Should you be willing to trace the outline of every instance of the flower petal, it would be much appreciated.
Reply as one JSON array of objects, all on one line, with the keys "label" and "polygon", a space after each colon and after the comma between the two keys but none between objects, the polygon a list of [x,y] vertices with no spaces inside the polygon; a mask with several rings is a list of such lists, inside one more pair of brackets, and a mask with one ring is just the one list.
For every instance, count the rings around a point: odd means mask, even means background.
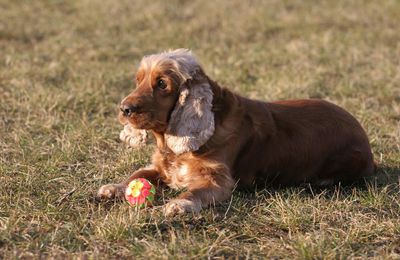
[{"label": "flower petal", "polygon": [[148,189],[150,189],[152,185],[151,184],[149,181],[145,180],[143,183],[144,187]]},{"label": "flower petal", "polygon": [[138,203],[138,199],[137,198],[129,197],[128,198],[128,202],[132,205],[134,205]]},{"label": "flower petal", "polygon": [[143,191],[142,189],[142,194],[140,194],[144,197],[147,197],[150,193],[148,189],[144,189]]},{"label": "flower petal", "polygon": [[138,204],[142,204],[145,203],[146,199],[143,197],[141,196],[137,198],[137,202]]}]

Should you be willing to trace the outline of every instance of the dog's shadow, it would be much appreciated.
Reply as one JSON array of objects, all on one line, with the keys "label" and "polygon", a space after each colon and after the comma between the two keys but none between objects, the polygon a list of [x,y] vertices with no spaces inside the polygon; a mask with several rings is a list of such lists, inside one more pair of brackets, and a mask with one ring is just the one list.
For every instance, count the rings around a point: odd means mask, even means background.
[{"label": "dog's shadow", "polygon": [[[368,198],[372,192],[372,196],[382,196],[399,194],[400,190],[400,168],[396,167],[380,167],[374,177],[364,179],[351,183],[339,183],[335,185],[324,187],[312,185],[306,183],[301,185],[293,186],[275,186],[259,187],[255,189],[235,189],[230,199],[222,203],[217,203],[208,208],[201,211],[200,214],[188,214],[172,217],[174,218],[165,218],[160,209],[167,201],[179,195],[179,192],[169,189],[163,189],[154,208],[145,210],[141,213],[146,220],[141,224],[141,229],[143,234],[150,233],[162,234],[163,238],[168,239],[166,234],[170,234],[170,229],[174,232],[191,230],[195,231],[208,229],[210,225],[223,226],[228,222],[232,227],[233,223],[238,223],[252,215],[254,209],[257,212],[267,212],[270,207],[269,202],[274,203],[283,200],[287,205],[291,204],[293,199],[298,203],[309,202],[315,200],[324,200],[328,203],[336,203],[339,201],[350,202],[357,207],[369,207],[363,204],[363,196]],[[121,202],[110,201],[102,205],[109,210]],[[284,232],[280,228],[270,227],[273,232]],[[235,228],[241,229],[239,223]],[[266,209],[260,209],[257,207],[266,207]]]},{"label": "dog's shadow", "polygon": [[[259,206],[261,202],[268,202],[269,199],[273,200],[279,197],[284,200],[289,200],[295,196],[298,199],[302,200],[318,198],[322,198],[328,200],[345,200],[354,195],[355,190],[358,194],[363,193],[374,192],[376,195],[382,191],[392,194],[400,193],[400,167],[379,167],[377,171],[376,175],[372,177],[361,179],[355,182],[343,182],[328,186],[319,186],[306,183],[294,186],[288,186],[268,185],[251,189],[241,188],[236,188],[233,193],[230,199],[221,203],[216,203],[208,209],[204,210],[198,216],[190,214],[176,218],[167,220],[168,225],[184,222],[193,224],[211,217],[215,221],[222,220],[228,218],[244,208],[251,209]],[[179,195],[179,192],[169,189],[162,189],[161,192],[155,202],[155,208],[159,208],[169,200]],[[113,201],[101,202],[103,208],[110,209],[117,204],[122,203],[121,199]]]},{"label": "dog's shadow", "polygon": [[238,200],[245,201],[247,207],[253,207],[257,206],[259,202],[257,198],[261,197],[263,199],[273,199],[278,196],[284,199],[288,199],[294,196],[294,193],[300,199],[310,199],[319,197],[319,198],[345,200],[350,196],[354,195],[354,191],[361,192],[373,192],[377,194],[384,191],[390,194],[398,194],[400,191],[400,167],[393,167],[386,166],[382,167],[379,167],[375,175],[371,177],[361,179],[357,181],[349,182],[341,182],[327,186],[322,186],[305,183],[295,186],[267,185],[253,189],[240,188],[236,189],[233,195],[241,198]]}]

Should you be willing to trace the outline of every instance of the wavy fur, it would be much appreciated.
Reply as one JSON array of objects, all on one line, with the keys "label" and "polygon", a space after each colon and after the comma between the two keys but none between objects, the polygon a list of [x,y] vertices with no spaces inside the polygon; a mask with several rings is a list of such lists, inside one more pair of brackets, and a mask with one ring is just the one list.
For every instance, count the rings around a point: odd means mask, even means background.
[{"label": "wavy fur", "polygon": [[198,150],[202,145],[206,143],[213,134],[215,129],[214,122],[214,115],[212,111],[212,98],[213,94],[209,84],[204,83],[200,84],[190,85],[186,83],[181,89],[180,96],[171,115],[171,117],[165,136],[166,143],[173,152],[178,155],[187,152]]}]

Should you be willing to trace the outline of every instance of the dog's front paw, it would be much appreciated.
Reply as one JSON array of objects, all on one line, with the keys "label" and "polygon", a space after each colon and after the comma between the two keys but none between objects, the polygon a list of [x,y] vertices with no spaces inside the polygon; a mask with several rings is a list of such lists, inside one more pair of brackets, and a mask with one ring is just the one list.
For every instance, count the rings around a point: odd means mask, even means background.
[{"label": "dog's front paw", "polygon": [[193,213],[197,213],[201,210],[201,206],[200,203],[185,199],[174,199],[165,205],[163,210],[166,217],[170,217],[175,215],[179,215],[192,212]]},{"label": "dog's front paw", "polygon": [[106,184],[108,185],[104,185],[98,190],[97,194],[97,198],[102,199],[122,199],[124,198],[126,186],[122,184]]}]

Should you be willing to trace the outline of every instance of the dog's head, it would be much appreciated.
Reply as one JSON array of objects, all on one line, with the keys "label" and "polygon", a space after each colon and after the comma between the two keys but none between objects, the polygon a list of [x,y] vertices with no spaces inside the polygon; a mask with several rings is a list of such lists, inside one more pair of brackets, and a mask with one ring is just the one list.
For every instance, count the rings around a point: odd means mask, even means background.
[{"label": "dog's head", "polygon": [[213,92],[206,77],[197,61],[190,51],[183,49],[147,56],[142,59],[136,76],[137,84],[136,89],[121,101],[119,120],[123,124],[129,124],[138,129],[153,130],[160,133],[164,133],[167,146],[176,154],[197,150],[202,145],[214,134],[214,115],[212,111],[212,104]]}]

